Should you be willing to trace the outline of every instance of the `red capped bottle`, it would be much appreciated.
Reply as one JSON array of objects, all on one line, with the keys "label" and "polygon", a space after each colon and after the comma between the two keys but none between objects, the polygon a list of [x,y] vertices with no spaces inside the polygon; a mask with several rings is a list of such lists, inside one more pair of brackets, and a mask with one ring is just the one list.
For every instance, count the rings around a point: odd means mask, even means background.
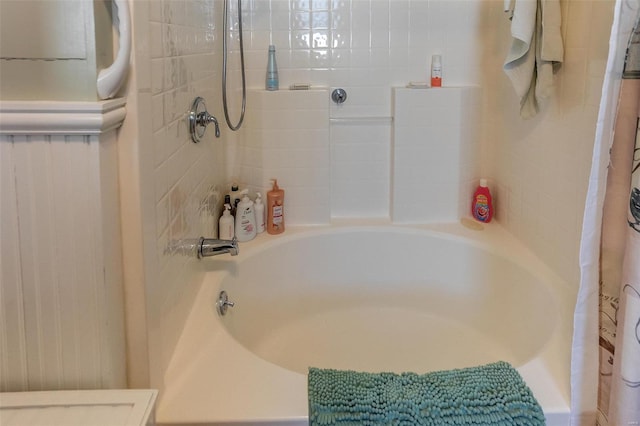
[{"label": "red capped bottle", "polygon": [[471,211],[472,215],[478,222],[489,223],[492,219],[494,211],[492,201],[492,197],[489,188],[488,188],[486,179],[480,179],[480,183],[473,196],[473,201]]}]

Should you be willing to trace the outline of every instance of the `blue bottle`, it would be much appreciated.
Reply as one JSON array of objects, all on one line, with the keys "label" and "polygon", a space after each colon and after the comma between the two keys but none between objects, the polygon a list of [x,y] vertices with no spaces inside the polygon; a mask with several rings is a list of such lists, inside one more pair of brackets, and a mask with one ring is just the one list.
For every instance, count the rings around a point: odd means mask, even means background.
[{"label": "blue bottle", "polygon": [[279,83],[277,66],[275,54],[275,45],[269,45],[268,57],[268,61],[266,75],[266,90],[270,91],[274,91],[279,89]]}]

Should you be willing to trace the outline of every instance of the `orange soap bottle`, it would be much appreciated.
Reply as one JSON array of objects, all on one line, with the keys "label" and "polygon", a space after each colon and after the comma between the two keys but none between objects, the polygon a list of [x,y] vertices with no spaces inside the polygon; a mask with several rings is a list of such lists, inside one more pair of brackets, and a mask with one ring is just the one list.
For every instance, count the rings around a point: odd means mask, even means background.
[{"label": "orange soap bottle", "polygon": [[278,187],[276,179],[272,179],[272,190],[267,193],[267,232],[270,234],[279,234],[285,231],[284,210],[284,191]]}]

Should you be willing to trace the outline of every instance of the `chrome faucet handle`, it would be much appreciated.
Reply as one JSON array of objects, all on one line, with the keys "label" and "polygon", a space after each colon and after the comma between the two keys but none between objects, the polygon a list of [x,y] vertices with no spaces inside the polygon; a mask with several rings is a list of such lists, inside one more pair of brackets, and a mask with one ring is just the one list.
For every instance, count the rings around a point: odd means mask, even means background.
[{"label": "chrome faucet handle", "polygon": [[206,127],[208,124],[213,123],[215,128],[215,136],[220,138],[220,132],[219,125],[217,119],[206,111],[197,114],[196,120],[196,125]]},{"label": "chrome faucet handle", "polygon": [[204,135],[208,124],[214,123],[215,127],[215,136],[220,138],[220,128],[217,119],[207,111],[205,102],[202,97],[196,97],[193,102],[187,116],[189,128],[192,140],[194,143],[198,143]]}]

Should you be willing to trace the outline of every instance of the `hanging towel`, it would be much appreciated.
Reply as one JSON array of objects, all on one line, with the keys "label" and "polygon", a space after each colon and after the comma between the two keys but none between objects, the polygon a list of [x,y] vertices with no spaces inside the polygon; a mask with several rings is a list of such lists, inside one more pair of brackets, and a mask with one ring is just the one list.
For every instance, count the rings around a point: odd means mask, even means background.
[{"label": "hanging towel", "polygon": [[310,368],[308,377],[309,417],[309,426],[356,425],[496,425],[545,426],[545,419],[542,410],[517,371],[507,363],[503,361],[477,367],[435,372],[419,375],[412,373],[368,373]]},{"label": "hanging towel", "polygon": [[553,75],[560,65],[563,59],[563,46],[560,27],[561,17],[559,0],[516,0],[512,16],[511,33],[513,40],[503,68],[513,85],[520,102],[520,115],[524,118],[530,118],[536,115],[539,110],[539,104],[551,96],[553,92]]},{"label": "hanging towel", "polygon": [[[512,2],[514,0],[504,0],[504,5],[503,9],[505,13],[510,13],[513,11]],[[510,19],[512,19],[512,15],[510,15]]]},{"label": "hanging towel", "polygon": [[537,68],[537,73],[536,98],[539,100],[544,100],[550,97],[553,93],[553,75],[559,68],[563,60],[563,43],[561,33],[561,15],[560,4],[558,0],[539,0],[539,6],[541,16],[539,40],[540,51],[536,58]]}]

